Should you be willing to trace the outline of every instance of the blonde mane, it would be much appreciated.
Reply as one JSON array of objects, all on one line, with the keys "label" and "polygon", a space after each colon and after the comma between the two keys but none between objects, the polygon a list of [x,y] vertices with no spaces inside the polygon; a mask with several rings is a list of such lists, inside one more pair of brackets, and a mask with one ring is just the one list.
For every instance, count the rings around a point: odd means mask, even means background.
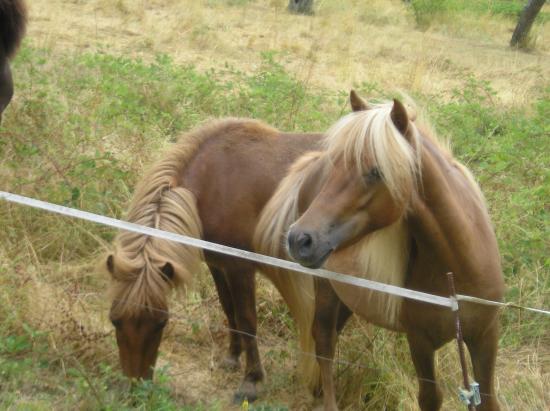
[{"label": "blonde mane", "polygon": [[[254,249],[260,253],[277,257],[287,259],[286,235],[290,225],[298,219],[299,215],[298,203],[300,191],[306,179],[311,175],[322,178],[326,162],[324,154],[320,152],[311,152],[305,154],[294,163],[274,194],[264,208],[256,227],[253,241]],[[289,308],[299,331],[300,346],[303,352],[314,353],[315,348],[311,332],[314,313],[314,284],[311,276],[294,273],[272,267],[265,266],[260,269],[278,289]],[[303,378],[308,386],[313,389],[319,381],[319,370],[315,356],[306,355],[301,357],[299,367]]]},{"label": "blonde mane", "polygon": [[[263,211],[254,236],[255,248],[262,253],[288,259],[284,245],[288,228],[299,218],[298,202],[301,187],[312,174],[323,180],[329,166],[339,160],[343,160],[344,166],[353,168],[361,175],[368,173],[372,167],[377,167],[386,185],[396,200],[407,203],[421,180],[422,139],[427,139],[448,162],[461,172],[477,197],[483,201],[483,196],[470,171],[454,158],[447,142],[439,140],[427,122],[417,121],[416,107],[411,98],[406,103],[415,110],[410,114],[411,123],[405,139],[396,128],[391,118],[392,102],[370,105],[368,110],[351,113],[345,116],[330,128],[325,137],[325,153],[308,153],[296,161]],[[371,234],[347,249],[334,253],[327,262],[327,268],[361,277],[399,286],[404,286],[410,244],[407,226],[401,219],[392,225]],[[398,330],[401,299],[370,291],[355,294],[348,289],[345,294],[349,296],[348,305],[368,307],[374,322],[385,321],[385,326]],[[285,288],[297,287],[293,276],[287,275]],[[304,294],[303,299],[313,299],[309,294]],[[337,284],[333,284],[336,290],[341,287]]]},{"label": "blonde mane", "polygon": [[[326,268],[335,271],[375,281],[400,287],[404,287],[410,250],[410,237],[407,224],[401,219],[391,225],[376,231],[365,237],[355,244],[343,250],[333,253],[326,262]],[[331,281],[332,286],[342,301],[353,311],[375,324],[394,330],[400,330],[401,326],[399,321],[402,301],[401,297]]]},{"label": "blonde mane", "polygon": [[343,117],[330,128],[325,139],[325,148],[329,157],[334,161],[342,158],[346,167],[354,167],[359,175],[365,175],[374,167],[378,168],[384,182],[392,194],[395,200],[407,203],[421,176],[422,139],[427,140],[434,145],[445,159],[462,173],[478,200],[485,206],[485,199],[475,179],[470,171],[454,157],[448,141],[440,139],[434,131],[423,112],[417,117],[417,107],[413,99],[404,94],[411,121],[407,136],[408,141],[402,136],[395,126],[391,118],[391,112],[394,102],[387,102],[379,104],[369,104],[369,109],[351,113]]},{"label": "blonde mane", "polygon": [[[407,264],[409,256],[409,236],[406,224],[401,219],[388,227],[374,232],[352,246],[331,255],[326,264],[327,269],[398,286],[404,286]],[[255,232],[254,247],[260,253],[288,259],[285,243],[288,229],[299,217],[298,207],[300,190],[309,177],[313,176],[322,180],[328,171],[330,160],[326,153],[313,152],[305,154],[295,162],[271,199],[263,210]],[[314,298],[313,279],[309,276],[298,275],[271,268],[264,268],[264,272],[278,288],[291,309],[295,307],[299,309],[293,315],[299,327],[302,349],[306,350],[311,349],[310,328],[313,320]],[[344,298],[349,307],[372,312],[371,318],[374,322],[392,329],[399,329],[399,315],[401,304],[401,298],[382,293],[344,286]],[[314,368],[305,359],[306,374]],[[333,283],[334,290],[340,291],[342,287],[337,283]],[[300,302],[293,303],[293,298]]]},{"label": "blonde mane", "polygon": [[297,160],[294,163],[263,210],[256,228],[253,241],[255,249],[264,254],[287,259],[285,242],[286,240],[286,233],[291,223],[297,220],[299,213],[298,206],[299,194],[305,179],[313,172],[318,174],[320,162],[318,160],[322,157],[323,153],[319,152],[311,152],[303,155]]},{"label": "blonde mane", "polygon": [[[181,244],[136,233],[123,231],[116,237],[113,258],[112,286],[113,308],[117,315],[135,316],[145,308],[151,310],[167,308],[167,297],[170,290],[176,287],[184,287],[190,283],[193,275],[199,269],[203,256],[199,249],[188,247]],[[202,143],[211,137],[223,135],[225,129],[247,121],[239,119],[227,119],[218,121],[213,121],[191,132],[185,134],[165,153],[164,157],[153,165],[138,184],[129,207],[127,220],[134,223],[197,238],[201,237],[202,229],[194,195],[180,184],[179,180],[186,166],[199,149]],[[168,262],[173,266],[174,275],[170,280],[160,270]],[[248,120],[248,123],[264,125],[258,122]]]},{"label": "blonde mane", "polygon": [[396,128],[391,118],[392,102],[373,105],[367,110],[350,113],[342,118],[329,129],[325,141],[325,146],[329,157],[335,161],[342,159],[346,167],[353,167],[361,175],[366,175],[373,167],[377,167],[385,183],[395,200],[407,202],[416,184],[421,167],[421,144],[419,144],[419,134],[416,127],[410,127],[410,135],[411,143],[407,142]]}]

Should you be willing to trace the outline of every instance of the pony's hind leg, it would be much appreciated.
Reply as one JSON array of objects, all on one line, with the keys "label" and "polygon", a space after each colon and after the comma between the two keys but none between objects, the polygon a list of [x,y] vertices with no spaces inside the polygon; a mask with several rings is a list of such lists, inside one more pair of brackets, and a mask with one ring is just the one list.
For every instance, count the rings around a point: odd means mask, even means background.
[{"label": "pony's hind leg", "polygon": [[226,357],[222,360],[221,367],[232,371],[240,368],[239,358],[242,351],[241,335],[234,330],[237,330],[237,324],[235,316],[235,311],[231,294],[224,272],[216,267],[209,265],[209,268],[212,275],[223,310],[226,315],[230,329],[229,332],[230,340],[229,349]]},{"label": "pony's hind leg", "polygon": [[315,312],[312,331],[315,342],[316,353],[318,362],[320,367],[323,397],[324,411],[335,411],[338,409],[336,401],[334,381],[332,374],[333,370],[332,368],[338,332],[337,328],[342,328],[350,314],[347,309],[339,309],[343,305],[327,280],[315,279]]},{"label": "pony's hind leg", "polygon": [[[475,408],[479,411],[498,411],[500,409],[494,388],[494,373],[496,360],[498,341],[498,322],[494,320],[489,327],[484,329],[483,333],[474,337],[465,336],[465,341],[471,356],[474,372],[475,380],[479,385],[481,396],[481,404]],[[481,324],[488,324],[486,323],[479,320]]]},{"label": "pony's hind leg", "polygon": [[419,384],[419,389],[418,400],[421,411],[436,411],[440,409],[442,402],[442,394],[440,389],[437,384],[435,377],[434,359],[436,347],[428,337],[420,333],[412,332],[408,332],[407,338],[414,366],[416,371]]},{"label": "pony's hind leg", "polygon": [[240,402],[246,398],[249,401],[254,401],[257,397],[257,392],[256,383],[263,380],[265,373],[261,362],[256,338],[257,322],[255,298],[255,269],[253,265],[233,259],[225,265],[225,277],[231,294],[238,333],[240,334],[242,344],[246,354],[246,362],[244,380],[239,388],[235,393],[235,401]]}]

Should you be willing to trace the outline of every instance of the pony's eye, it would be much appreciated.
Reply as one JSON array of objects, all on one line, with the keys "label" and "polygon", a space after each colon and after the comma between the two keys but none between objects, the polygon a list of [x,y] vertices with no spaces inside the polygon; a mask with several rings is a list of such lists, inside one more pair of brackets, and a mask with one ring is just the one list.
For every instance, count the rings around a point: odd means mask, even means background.
[{"label": "pony's eye", "polygon": [[376,182],[377,181],[381,179],[381,175],[380,171],[377,167],[373,167],[369,172],[365,174],[365,180],[370,183]]},{"label": "pony's eye", "polygon": [[122,325],[122,320],[120,319],[114,319],[116,320],[111,320],[111,322],[115,328],[119,329]]}]

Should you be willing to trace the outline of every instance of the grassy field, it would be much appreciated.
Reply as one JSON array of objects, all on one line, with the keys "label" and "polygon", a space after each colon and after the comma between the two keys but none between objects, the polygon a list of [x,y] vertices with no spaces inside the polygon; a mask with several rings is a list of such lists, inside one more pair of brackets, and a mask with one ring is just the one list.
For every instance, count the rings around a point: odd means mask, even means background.
[{"label": "grassy field", "polygon": [[[426,111],[438,133],[450,139],[456,155],[472,169],[486,195],[499,240],[507,286],[507,300],[535,307],[549,306],[550,296],[550,122],[550,6],[546,5],[531,35],[529,52],[517,52],[506,47],[523,1],[413,0],[411,6],[399,1],[354,1],[318,0],[316,14],[310,18],[286,14],[284,0],[143,0],[33,0],[27,40],[13,64],[17,91],[0,127],[0,189],[121,218],[141,171],[184,131],[208,119],[225,116],[256,117],[284,130],[322,131],[348,110],[346,96],[351,86],[370,98],[388,98],[401,89],[411,94]],[[114,230],[0,202],[0,409],[27,410],[73,409],[231,410],[230,399],[241,375],[216,368],[226,344],[226,326],[211,279],[204,273],[186,296],[175,296],[155,382],[138,385],[130,392],[119,370],[114,334],[107,317],[107,276],[96,268],[114,235]],[[341,410],[417,410],[415,374],[403,336],[383,331],[354,318],[344,331],[337,353],[337,389]],[[550,319],[510,309],[503,311],[496,389],[504,410],[545,410],[550,408]],[[287,309],[274,289],[262,279],[259,289],[259,342],[268,377],[255,410],[311,409],[312,399],[296,381],[297,343]],[[445,409],[461,409],[455,394],[460,379],[456,347],[450,344],[438,354],[438,369],[445,392]]]}]

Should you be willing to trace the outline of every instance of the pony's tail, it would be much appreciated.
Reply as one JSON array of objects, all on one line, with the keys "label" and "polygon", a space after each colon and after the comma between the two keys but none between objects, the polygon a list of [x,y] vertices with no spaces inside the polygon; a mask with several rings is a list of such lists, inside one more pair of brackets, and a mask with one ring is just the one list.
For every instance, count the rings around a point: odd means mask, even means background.
[{"label": "pony's tail", "polygon": [[279,272],[280,279],[278,288],[286,302],[292,315],[295,320],[298,333],[300,348],[298,368],[301,379],[311,392],[318,390],[320,386],[320,369],[315,354],[315,342],[312,334],[312,330],[315,308],[315,299],[313,277],[304,274],[293,272]]},{"label": "pony's tail", "polygon": [[[305,179],[313,172],[322,172],[322,169],[314,170],[313,167],[320,168],[318,160],[321,153],[308,153],[295,162],[291,169],[263,211],[255,231],[254,246],[258,252],[276,257],[288,259],[285,248],[283,244],[288,227],[297,219],[299,214],[298,205],[300,190]],[[311,276],[268,267],[262,267],[262,272],[271,280],[282,296],[288,306],[296,325],[299,336],[301,354],[298,367],[300,376],[304,383],[312,392],[320,387],[320,371],[315,355],[315,345],[312,334],[312,329],[315,306],[314,283]]]},{"label": "pony's tail", "polygon": [[263,272],[274,284],[282,296],[289,308],[291,314],[295,322],[298,334],[300,348],[298,365],[299,375],[303,383],[313,392],[320,387],[320,370],[315,355],[315,343],[312,334],[312,329],[315,306],[314,286],[313,277],[299,273],[280,270],[272,270],[268,269]]},{"label": "pony's tail", "polygon": [[27,20],[27,11],[26,6],[23,0],[0,0],[0,41],[6,56],[10,59],[15,54],[25,33]]}]

